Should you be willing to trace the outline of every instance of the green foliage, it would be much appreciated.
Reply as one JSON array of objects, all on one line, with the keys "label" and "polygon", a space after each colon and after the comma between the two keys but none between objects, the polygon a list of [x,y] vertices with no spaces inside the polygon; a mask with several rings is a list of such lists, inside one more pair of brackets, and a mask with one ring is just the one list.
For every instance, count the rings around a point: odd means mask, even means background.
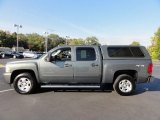
[{"label": "green foliage", "polygon": [[65,44],[65,39],[61,37],[60,37],[56,34],[50,34],[48,37],[48,50],[49,50],[59,45]]},{"label": "green foliage", "polygon": [[93,36],[91,37],[87,37],[86,40],[85,40],[87,45],[91,45],[95,44],[96,45],[100,45],[100,44],[97,38]]},{"label": "green foliage", "polygon": [[68,40],[68,44],[71,45],[85,45],[85,41],[83,39],[79,38],[80,39],[72,39]]},{"label": "green foliage", "polygon": [[33,34],[28,34],[26,35],[27,37],[28,48],[33,51],[37,51],[38,50],[39,51],[40,49],[40,51],[44,49],[43,45],[44,43],[43,44],[44,40],[43,37],[36,33],[31,33]]},{"label": "green foliage", "polygon": [[[27,36],[23,34],[19,34],[19,46],[25,48],[25,49],[29,49],[28,46],[28,40]],[[14,39],[16,39],[16,33],[11,34],[14,36]],[[13,34],[14,34],[15,35],[13,35]],[[16,45],[15,44],[15,46],[16,46]]]},{"label": "green foliage", "polygon": [[84,41],[82,38],[76,39],[77,38],[67,40],[68,45],[94,45],[92,44],[96,45],[100,45],[100,44],[97,38],[93,36],[91,37],[87,37]]},{"label": "green foliage", "polygon": [[6,32],[2,31],[0,31],[0,46],[5,46],[6,41],[7,37]]},{"label": "green foliage", "polygon": [[156,59],[160,58],[160,29],[159,27],[157,31],[152,38],[151,43],[152,43],[151,46],[150,45],[148,49],[150,54],[152,58],[152,59]]},{"label": "green foliage", "polygon": [[[68,45],[85,45],[85,44],[89,45],[93,44],[97,45],[101,45],[100,44],[97,38],[93,36],[94,37],[87,37],[85,40],[80,38],[79,39],[73,38],[74,39],[69,39],[63,38],[56,34],[50,34],[47,36],[48,40],[48,50],[49,50],[59,45],[61,45],[66,44],[66,40]],[[22,48],[28,49],[34,51],[45,51],[45,37],[36,33],[31,33],[33,34],[19,34],[19,47],[24,47]],[[0,47],[9,47],[11,48],[16,46],[17,44],[17,33],[15,32],[13,33],[7,32],[0,30]]]},{"label": "green foliage", "polygon": [[137,41],[133,41],[130,45],[136,46],[140,46],[140,43]]},{"label": "green foliage", "polygon": [[16,45],[16,36],[15,38],[14,34],[12,34],[9,32],[0,31],[0,47],[14,47],[12,46]]}]

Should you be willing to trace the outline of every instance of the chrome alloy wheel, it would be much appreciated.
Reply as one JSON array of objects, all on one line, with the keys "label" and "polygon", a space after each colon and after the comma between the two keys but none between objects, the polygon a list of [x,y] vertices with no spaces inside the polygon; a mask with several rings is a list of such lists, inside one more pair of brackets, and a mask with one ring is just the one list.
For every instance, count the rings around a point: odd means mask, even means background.
[{"label": "chrome alloy wheel", "polygon": [[131,91],[133,86],[132,85],[132,84],[129,80],[125,79],[123,81],[122,79],[119,83],[119,88],[122,92],[126,93]]},{"label": "chrome alloy wheel", "polygon": [[26,93],[27,92],[31,89],[32,85],[30,80],[28,78],[24,77],[23,77],[19,79],[17,83],[17,85],[19,89],[20,91],[21,89],[21,91]]}]

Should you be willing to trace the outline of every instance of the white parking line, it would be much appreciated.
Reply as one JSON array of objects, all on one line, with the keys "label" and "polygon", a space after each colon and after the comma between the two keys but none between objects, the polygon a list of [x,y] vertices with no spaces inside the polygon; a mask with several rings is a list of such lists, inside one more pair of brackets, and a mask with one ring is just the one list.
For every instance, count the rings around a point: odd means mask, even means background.
[{"label": "white parking line", "polygon": [[4,90],[0,91],[0,93],[2,93],[14,90],[15,89],[6,89],[8,90]]}]

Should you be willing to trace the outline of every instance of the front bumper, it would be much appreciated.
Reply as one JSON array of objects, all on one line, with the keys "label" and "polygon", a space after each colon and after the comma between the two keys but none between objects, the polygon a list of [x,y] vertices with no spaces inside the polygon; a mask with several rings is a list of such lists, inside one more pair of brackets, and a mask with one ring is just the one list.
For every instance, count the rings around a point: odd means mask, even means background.
[{"label": "front bumper", "polygon": [[5,80],[8,84],[11,84],[11,73],[4,73],[3,76]]}]

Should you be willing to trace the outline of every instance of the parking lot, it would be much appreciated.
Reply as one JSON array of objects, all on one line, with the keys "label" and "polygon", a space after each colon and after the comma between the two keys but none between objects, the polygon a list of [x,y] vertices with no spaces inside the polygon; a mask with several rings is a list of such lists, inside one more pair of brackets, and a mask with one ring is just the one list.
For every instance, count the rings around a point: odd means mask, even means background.
[{"label": "parking lot", "polygon": [[154,62],[154,66],[153,75],[154,77],[152,82],[148,84],[141,84],[137,86],[135,94],[131,96],[120,96],[114,92],[102,91],[83,91],[85,90],[79,91],[54,91],[50,89],[48,90],[45,89],[41,90],[37,93],[29,95],[22,95],[18,94],[14,91],[12,87],[5,83],[2,74],[4,73],[4,69],[3,65],[7,62],[15,60],[16,59],[0,59],[0,65],[1,63],[0,70],[0,120],[160,120],[160,66],[160,62]]}]

